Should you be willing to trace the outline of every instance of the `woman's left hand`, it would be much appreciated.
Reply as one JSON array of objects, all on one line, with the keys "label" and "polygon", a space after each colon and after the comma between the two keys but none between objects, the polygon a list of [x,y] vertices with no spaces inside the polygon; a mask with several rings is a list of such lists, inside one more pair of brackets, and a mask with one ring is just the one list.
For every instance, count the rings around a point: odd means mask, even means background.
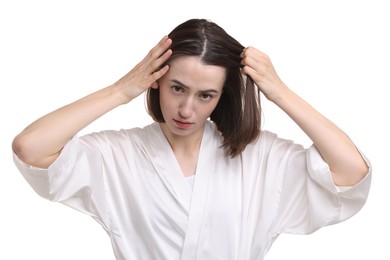
[{"label": "woman's left hand", "polygon": [[277,74],[272,64],[270,59],[267,55],[252,47],[246,47],[241,54],[243,67],[241,72],[251,77],[262,93],[271,101],[284,111],[308,136],[311,139],[321,155],[328,164],[335,184],[339,186],[352,186],[362,180],[369,170],[368,166],[359,151],[351,140],[341,129],[328,119],[321,114],[305,101],[288,88],[281,80]]},{"label": "woman's left hand", "polygon": [[242,69],[243,73],[251,77],[262,93],[270,100],[275,100],[282,92],[287,86],[282,82],[277,73],[269,57],[265,54],[253,47],[246,47],[241,54],[243,68]]}]

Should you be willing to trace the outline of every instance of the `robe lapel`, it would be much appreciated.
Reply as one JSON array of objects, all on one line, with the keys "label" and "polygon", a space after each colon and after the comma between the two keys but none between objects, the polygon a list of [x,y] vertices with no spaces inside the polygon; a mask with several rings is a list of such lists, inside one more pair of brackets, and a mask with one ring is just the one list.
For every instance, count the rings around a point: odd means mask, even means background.
[{"label": "robe lapel", "polygon": [[200,149],[196,172],[194,185],[193,189],[188,221],[186,234],[181,257],[182,260],[196,259],[196,253],[198,245],[198,240],[204,221],[206,213],[205,211],[210,190],[209,186],[211,178],[215,170],[215,163],[217,159],[215,154],[218,147],[217,141],[214,137],[214,131],[212,128],[211,123],[206,122],[205,130]]},{"label": "robe lapel", "polygon": [[147,152],[155,168],[157,173],[167,188],[173,196],[188,213],[188,222],[181,257],[182,260],[196,259],[196,254],[198,246],[198,239],[203,226],[206,214],[206,209],[207,201],[210,195],[210,181],[215,170],[215,163],[217,160],[217,151],[220,146],[211,122],[206,122],[205,129],[202,139],[198,160],[194,184],[192,192],[186,181],[185,177],[182,172],[174,154],[159,125],[156,123],[151,126],[147,135],[151,137],[157,137],[148,139]]},{"label": "robe lapel", "polygon": [[[162,181],[169,191],[173,196],[179,203],[182,208],[188,213],[190,208],[191,198],[191,191],[187,183],[179,165],[173,152],[160,127],[158,123],[154,123],[149,131],[153,131],[153,133],[148,133],[149,138],[148,141],[149,142],[147,151],[154,167],[157,173]],[[150,138],[155,137],[157,138]]]}]

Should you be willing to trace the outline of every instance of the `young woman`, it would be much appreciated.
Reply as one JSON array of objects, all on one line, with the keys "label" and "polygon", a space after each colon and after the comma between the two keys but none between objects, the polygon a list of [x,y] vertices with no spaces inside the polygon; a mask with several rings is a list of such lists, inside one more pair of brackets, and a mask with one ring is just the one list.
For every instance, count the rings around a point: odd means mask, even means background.
[{"label": "young woman", "polygon": [[[119,259],[263,259],[275,239],[282,233],[308,234],[324,226],[345,220],[359,211],[367,199],[371,177],[369,164],[345,133],[298,96],[281,81],[267,55],[252,47],[245,48],[215,23],[202,19],[191,19],[181,24],[159,42],[140,63],[114,84],[50,113],[35,121],[14,138],[13,147],[15,163],[23,175],[39,195],[50,200],[63,203],[90,215],[104,227],[111,239],[115,256]],[[80,130],[109,111],[134,99],[146,91],[148,110],[155,122],[145,127],[117,131],[109,130],[78,137]],[[289,115],[312,140],[313,144],[308,149],[260,128],[260,92]]]}]

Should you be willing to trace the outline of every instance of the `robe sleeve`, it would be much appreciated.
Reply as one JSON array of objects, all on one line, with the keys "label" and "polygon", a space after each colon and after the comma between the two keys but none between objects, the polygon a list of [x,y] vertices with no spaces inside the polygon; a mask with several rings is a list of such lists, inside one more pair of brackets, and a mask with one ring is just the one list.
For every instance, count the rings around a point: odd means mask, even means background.
[{"label": "robe sleeve", "polygon": [[[287,233],[294,234],[308,234],[313,232],[324,226],[335,224],[343,221],[355,215],[363,206],[367,200],[371,181],[371,165],[368,159],[362,154],[363,157],[369,167],[369,171],[361,181],[355,185],[350,187],[339,187],[334,184],[328,164],[323,159],[316,147],[313,145],[307,149],[288,141],[277,139],[279,149],[283,150],[282,155],[278,155],[280,159],[278,173],[280,176],[278,206],[274,229],[275,234]],[[271,151],[270,158],[272,161],[272,153],[275,151]]]},{"label": "robe sleeve", "polygon": [[84,139],[75,136],[65,145],[59,157],[46,169],[34,167],[26,164],[22,161],[14,154],[14,162],[24,178],[38,195],[53,202],[59,202],[93,217],[99,223],[109,232],[107,205],[105,191],[106,191],[105,184],[104,168],[102,166],[102,160],[101,153],[96,142],[88,142]]}]

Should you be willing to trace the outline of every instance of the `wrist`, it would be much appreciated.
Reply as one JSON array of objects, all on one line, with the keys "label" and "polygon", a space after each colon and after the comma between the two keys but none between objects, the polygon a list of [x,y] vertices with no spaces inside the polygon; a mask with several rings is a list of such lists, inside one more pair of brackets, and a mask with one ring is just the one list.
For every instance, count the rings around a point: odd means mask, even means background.
[{"label": "wrist", "polygon": [[114,83],[114,84],[108,87],[110,94],[116,101],[117,102],[119,102],[119,105],[127,104],[128,103],[133,99],[136,98],[131,95],[125,91],[124,90],[124,86],[123,88],[120,84]]},{"label": "wrist", "polygon": [[286,100],[291,93],[291,90],[283,83],[282,83],[276,87],[274,87],[274,91],[273,91],[269,93],[264,93],[265,97],[270,101],[276,104],[277,104],[284,101],[282,100]]}]

